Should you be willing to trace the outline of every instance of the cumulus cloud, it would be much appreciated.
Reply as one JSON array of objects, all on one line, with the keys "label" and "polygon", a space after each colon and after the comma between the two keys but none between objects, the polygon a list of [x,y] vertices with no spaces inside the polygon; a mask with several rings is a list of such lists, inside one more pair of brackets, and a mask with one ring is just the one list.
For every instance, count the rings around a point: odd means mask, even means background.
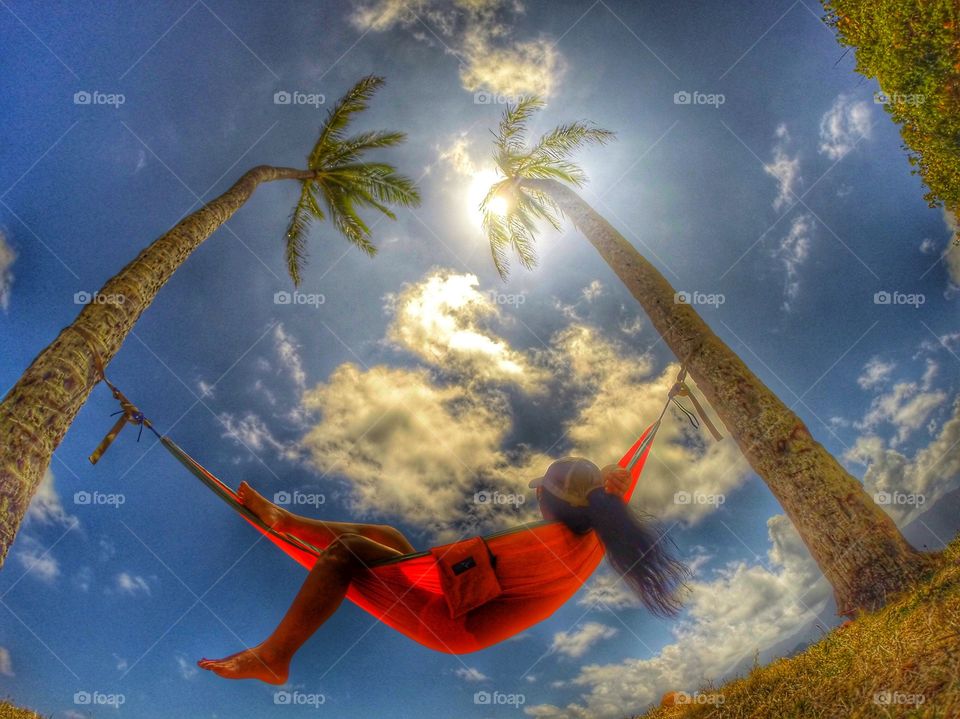
[{"label": "cumulus cloud", "polygon": [[513,36],[510,18],[524,11],[518,0],[457,0],[451,3],[440,0],[375,0],[360,5],[350,19],[359,30],[383,32],[398,26],[410,30],[417,39],[432,44],[440,43],[446,51],[460,61],[460,76],[463,87],[471,92],[482,91],[513,96],[531,94],[549,97],[563,70],[562,58],[554,43],[545,37],[518,39]]},{"label": "cumulus cloud", "polygon": [[218,418],[223,425],[224,431],[221,436],[225,438],[229,438],[240,444],[257,456],[266,449],[273,450],[279,457],[295,462],[300,456],[299,451],[293,443],[285,442],[276,438],[261,417],[254,413],[248,411],[242,417],[238,417],[228,412],[219,413]]},{"label": "cumulus cloud", "polygon": [[[479,529],[500,528],[517,521],[519,516],[503,506],[474,502],[474,493],[483,490],[518,496],[528,495],[525,478],[534,477],[546,458],[522,452],[511,456],[501,448],[510,426],[508,409],[496,394],[479,394],[458,383],[444,386],[435,383],[426,369],[395,369],[378,365],[366,370],[349,363],[339,366],[326,381],[305,393],[305,406],[322,416],[302,441],[314,465],[325,474],[337,472],[351,480],[355,512],[397,515],[441,538],[455,538],[472,527]],[[531,518],[532,506],[520,505],[522,519]]]},{"label": "cumulus cloud", "polygon": [[960,485],[960,397],[954,400],[952,416],[942,424],[929,443],[915,451],[912,457],[890,447],[876,434],[868,434],[859,438],[845,458],[867,465],[863,480],[866,490],[873,495],[881,494],[922,497],[923,501],[888,502],[881,505],[900,525],[905,525],[931,507],[942,497]]},{"label": "cumulus cloud", "polygon": [[[557,436],[564,432],[570,451],[594,458],[600,464],[615,462],[659,414],[678,369],[674,364],[657,373],[651,362],[580,322],[573,322],[551,340],[550,347],[533,353],[517,350],[490,328],[497,311],[473,275],[434,270],[387,302],[394,315],[387,332],[390,342],[421,360],[425,366],[409,368],[342,366],[304,395],[304,409],[317,415],[302,443],[311,463],[321,472],[348,479],[355,513],[397,516],[441,539],[500,528],[539,516],[526,485],[529,478],[540,474],[552,458],[525,446],[505,447],[511,428],[512,409],[504,388],[519,387],[518,401],[540,401],[542,388],[572,393],[575,403],[548,420],[556,423]],[[748,470],[732,440],[713,443],[681,421],[665,421],[646,478],[636,493],[636,503],[660,517],[696,521],[717,505],[674,503],[678,490],[717,495],[738,486]],[[474,502],[474,494],[482,490],[513,498],[513,503]]]},{"label": "cumulus cloud", "polygon": [[579,606],[601,608],[617,611],[629,608],[638,608],[643,606],[636,594],[621,577],[608,569],[602,568],[597,570],[579,594],[577,602]]},{"label": "cumulus cloud", "polygon": [[198,674],[199,670],[193,661],[189,661],[186,657],[178,653],[175,657],[178,672],[183,679],[188,680],[195,678]]},{"label": "cumulus cloud", "polygon": [[789,232],[780,242],[774,252],[774,257],[780,261],[784,268],[785,274],[783,309],[789,311],[800,292],[800,284],[799,275],[800,269],[809,257],[811,242],[810,238],[813,220],[811,215],[805,213],[795,216],[792,221]]},{"label": "cumulus cloud", "polygon": [[923,426],[933,411],[940,407],[947,399],[946,393],[941,390],[925,390],[923,384],[915,382],[898,382],[888,391],[875,397],[864,417],[855,427],[862,430],[873,430],[884,424],[892,425],[896,433],[893,442],[894,446],[904,441],[915,431]]},{"label": "cumulus cloud", "polygon": [[459,176],[472,177],[478,172],[478,167],[472,156],[470,148],[471,144],[467,137],[460,135],[455,138],[445,147],[437,147],[439,160],[448,164]]},{"label": "cumulus cloud", "polygon": [[10,296],[14,279],[12,267],[17,257],[16,253],[7,240],[4,232],[0,229],[0,308],[6,311],[8,309]]},{"label": "cumulus cloud", "polygon": [[54,476],[51,470],[47,468],[27,511],[25,519],[29,523],[36,523],[42,525],[56,525],[69,526],[78,521],[76,517],[69,514],[65,511],[59,494],[56,489]]},{"label": "cumulus cloud", "polygon": [[[625,448],[631,446],[643,429],[658,417],[679,369],[673,362],[657,374],[649,357],[639,357],[586,325],[572,325],[555,338],[558,370],[568,373],[571,380],[586,389],[585,397],[573,419],[567,424],[568,436],[577,454],[592,458],[600,465],[619,460]],[[638,484],[633,500],[634,504],[662,519],[695,522],[717,507],[706,503],[688,504],[675,502],[675,493],[683,491],[702,496],[725,494],[740,485],[747,476],[748,467],[734,441],[728,437],[716,443],[702,431],[694,430],[682,417],[672,418],[662,424],[645,470],[644,480]],[[711,409],[706,408],[717,427],[723,427]]]},{"label": "cumulus cloud", "polygon": [[554,635],[550,651],[574,659],[582,657],[596,644],[617,634],[617,629],[598,622],[589,621],[568,631],[559,632]]},{"label": "cumulus cloud", "polygon": [[878,357],[872,357],[864,367],[863,371],[857,381],[858,385],[863,389],[868,390],[885,384],[896,365],[894,362],[887,362],[882,360]]},{"label": "cumulus cloud", "polygon": [[21,533],[17,539],[15,557],[30,575],[48,584],[53,583],[60,574],[59,564],[47,547],[43,546],[39,540],[28,534]]},{"label": "cumulus cloud", "polygon": [[834,160],[838,160],[852,150],[861,139],[869,139],[871,132],[871,107],[864,101],[855,101],[848,95],[842,94],[837,97],[829,110],[822,116],[820,124],[820,139],[819,152]]},{"label": "cumulus cloud", "polygon": [[778,193],[773,202],[774,209],[778,210],[795,202],[796,187],[801,180],[800,174],[799,155],[789,155],[787,148],[790,138],[787,128],[783,123],[777,127],[775,134],[777,141],[773,149],[773,162],[764,165],[765,171],[776,179],[778,184]]},{"label": "cumulus cloud", "polygon": [[491,294],[478,291],[479,281],[475,275],[454,273],[448,270],[436,269],[416,283],[409,285],[397,296],[388,296],[388,309],[393,312],[394,318],[387,331],[387,339],[431,365],[455,370],[474,379],[492,382],[510,382],[530,391],[540,388],[547,378],[543,370],[533,365],[523,353],[513,350],[506,341],[483,326],[502,319],[500,311]]},{"label": "cumulus cloud", "polygon": [[768,519],[768,532],[772,545],[768,555],[768,566],[735,562],[718,571],[710,581],[693,582],[688,600],[688,613],[672,630],[674,640],[649,659],[632,658],[616,663],[586,665],[567,684],[583,689],[580,698],[564,707],[541,705],[526,710],[532,716],[600,719],[622,717],[626,708],[638,709],[657,700],[668,690],[694,691],[705,680],[721,678],[754,652],[785,640],[807,627],[826,606],[831,591],[792,525],[782,514]]}]

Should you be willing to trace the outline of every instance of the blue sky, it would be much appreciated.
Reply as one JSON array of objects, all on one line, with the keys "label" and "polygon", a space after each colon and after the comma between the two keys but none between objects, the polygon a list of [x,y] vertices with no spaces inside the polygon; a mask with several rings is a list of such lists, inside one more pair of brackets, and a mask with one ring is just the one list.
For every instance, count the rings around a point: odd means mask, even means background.
[{"label": "blue sky", "polygon": [[[551,458],[571,451],[612,462],[658,413],[677,367],[633,300],[577,231],[542,232],[539,268],[498,280],[472,208],[489,168],[489,131],[511,97],[537,91],[548,100],[532,131],[584,117],[617,132],[617,142],[579,156],[591,181],[582,194],[660,268],[678,290],[723,300],[699,307],[708,323],[875,494],[902,498],[886,507],[915,542],[937,547],[950,538],[930,529],[922,514],[960,484],[957,307],[960,259],[947,253],[950,217],[927,207],[900,145],[899,133],[819,18],[817,3],[634,3],[378,0],[367,4],[175,2],[153,7],[118,2],[89,7],[4,1],[0,10],[0,103],[5,140],[0,146],[0,380],[5,388],[78,312],[75,294],[94,291],[150,241],[257,163],[301,166],[328,105],[363,74],[380,73],[389,81],[359,125],[405,130],[410,140],[389,159],[420,183],[424,204],[374,228],[380,254],[371,261],[321,225],[313,230],[300,303],[277,304],[275,293],[289,291],[281,238],[298,187],[281,183],[265,186],[173,276],[110,367],[110,375],[164,431],[233,485],[246,478],[268,495],[288,489],[323,498],[322,517],[394,522],[423,548],[473,527],[496,529],[530,516],[532,500],[515,510],[474,505],[479,488],[515,492]],[[696,575],[686,614],[672,623],[649,618],[603,571],[557,615],[511,642],[462,658],[433,654],[346,605],[296,657],[287,691],[308,704],[277,705],[274,687],[225,681],[193,669],[195,659],[225,655],[262,639],[278,620],[305,575],[208,494],[154,443],[127,430],[95,469],[85,459],[112,422],[109,393],[98,386],[58,451],[0,579],[0,693],[52,716],[435,716],[618,716],[639,710],[669,689],[693,690],[752,661],[789,652],[835,622],[829,589],[763,483],[744,464],[730,439],[715,444],[672,417],[664,428],[635,501],[661,518]],[[280,91],[322,95],[325,104],[274,104]],[[78,704],[76,692],[123,697],[119,708]],[[512,705],[475,704],[478,690],[518,698]],[[77,491],[113,496],[108,504],[78,504]],[[83,91],[105,103],[75,104]],[[877,305],[876,292],[900,299]]]}]

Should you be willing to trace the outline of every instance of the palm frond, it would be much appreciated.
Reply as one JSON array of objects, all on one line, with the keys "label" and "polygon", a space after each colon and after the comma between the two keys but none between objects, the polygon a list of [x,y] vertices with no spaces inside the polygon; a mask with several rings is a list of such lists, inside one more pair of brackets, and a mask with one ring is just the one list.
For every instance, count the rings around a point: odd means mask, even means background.
[{"label": "palm frond", "polygon": [[342,138],[345,131],[354,115],[368,109],[369,101],[375,93],[385,82],[382,77],[369,75],[360,79],[347,93],[342,96],[328,113],[319,137],[308,158],[308,168],[317,169],[323,157],[334,148]]},{"label": "palm frond", "polygon": [[[573,152],[587,145],[605,144],[614,138],[614,133],[587,122],[579,121],[561,125],[546,133],[530,149],[526,145],[527,126],[531,116],[545,104],[538,98],[530,97],[505,110],[494,137],[493,161],[505,178],[492,186],[481,204],[484,231],[489,241],[495,266],[502,279],[508,276],[508,253],[512,249],[521,265],[529,269],[536,265],[535,243],[538,220],[544,220],[559,231],[562,213],[555,200],[545,191],[524,182],[532,180],[548,180],[578,186],[583,185],[587,179],[583,169],[569,159]],[[492,201],[499,196],[507,199],[507,211],[502,216],[492,211]]]},{"label": "palm frond", "polygon": [[323,220],[324,215],[317,206],[308,181],[303,181],[301,185],[301,191],[300,198],[292,213],[285,235],[285,257],[289,274],[295,286],[299,287],[302,280],[302,269],[307,257],[306,246],[306,241],[310,225],[313,219]]}]

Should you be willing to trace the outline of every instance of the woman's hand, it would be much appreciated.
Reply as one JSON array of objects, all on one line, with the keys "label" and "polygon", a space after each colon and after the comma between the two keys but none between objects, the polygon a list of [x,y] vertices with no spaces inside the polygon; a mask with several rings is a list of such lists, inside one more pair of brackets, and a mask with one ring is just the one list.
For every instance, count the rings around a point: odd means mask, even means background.
[{"label": "woman's hand", "polygon": [[605,466],[601,471],[601,476],[604,482],[604,488],[606,492],[622,497],[627,492],[630,487],[631,481],[630,473],[625,469],[615,464]]}]

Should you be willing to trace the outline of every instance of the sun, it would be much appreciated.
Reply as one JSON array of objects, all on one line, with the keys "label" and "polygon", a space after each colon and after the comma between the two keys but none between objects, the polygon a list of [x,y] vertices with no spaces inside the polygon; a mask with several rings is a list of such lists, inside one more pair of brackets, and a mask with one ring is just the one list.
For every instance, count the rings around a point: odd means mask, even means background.
[{"label": "sun", "polygon": [[[480,210],[480,206],[491,186],[502,178],[493,168],[484,168],[475,172],[472,177],[466,193],[466,208],[472,223],[477,227],[481,229],[483,214]],[[503,197],[496,197],[489,204],[487,208],[497,215],[505,215],[507,211],[507,200]]]}]

